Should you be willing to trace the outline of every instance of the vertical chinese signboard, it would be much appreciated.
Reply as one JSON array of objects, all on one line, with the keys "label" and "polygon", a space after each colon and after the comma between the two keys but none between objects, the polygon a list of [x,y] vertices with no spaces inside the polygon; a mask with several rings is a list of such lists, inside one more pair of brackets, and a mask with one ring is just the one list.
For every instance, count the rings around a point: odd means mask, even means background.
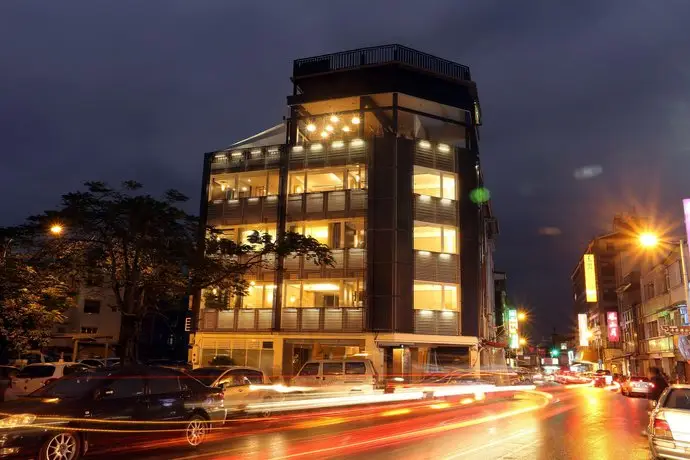
[{"label": "vertical chinese signboard", "polygon": [[585,254],[584,257],[585,286],[586,296],[586,301],[589,303],[593,303],[597,302],[597,285],[595,265],[594,254]]},{"label": "vertical chinese signboard", "polygon": [[511,349],[519,349],[518,324],[518,318],[516,309],[510,309],[508,312],[508,325],[509,341],[509,345]]},{"label": "vertical chinese signboard", "polygon": [[606,312],[606,318],[608,337],[608,342],[619,342],[619,332],[618,317],[617,312],[613,311]]},{"label": "vertical chinese signboard", "polygon": [[579,345],[585,347],[583,346],[588,346],[589,342],[588,331],[588,327],[587,314],[581,312],[578,316],[579,340]]}]

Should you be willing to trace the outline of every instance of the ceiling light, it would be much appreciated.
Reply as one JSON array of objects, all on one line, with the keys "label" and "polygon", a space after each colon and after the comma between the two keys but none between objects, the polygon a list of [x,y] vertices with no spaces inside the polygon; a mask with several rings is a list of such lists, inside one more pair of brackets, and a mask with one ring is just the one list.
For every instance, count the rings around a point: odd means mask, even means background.
[{"label": "ceiling light", "polygon": [[297,145],[292,148],[293,152],[299,152],[303,151],[303,146],[299,145]]},{"label": "ceiling light", "polygon": [[313,151],[319,151],[323,149],[323,148],[322,144],[318,143],[314,143],[316,144],[312,144],[310,148]]},{"label": "ceiling light", "polygon": [[446,153],[450,151],[450,149],[449,145],[445,144],[438,144],[438,149],[441,153],[442,152]]},{"label": "ceiling light", "polygon": [[327,138],[329,134],[327,131],[322,131],[321,133],[321,137],[323,138]]},{"label": "ceiling light", "polygon": [[344,146],[344,142],[342,141],[335,141],[332,143],[332,147],[337,149],[338,148],[342,148]]},{"label": "ceiling light", "polygon": [[314,132],[316,131],[316,127],[313,123],[309,123],[306,128],[308,132]]},{"label": "ceiling light", "polygon": [[332,132],[334,128],[332,127],[334,126],[328,125],[325,127],[326,131],[331,132]]},{"label": "ceiling light", "polygon": [[431,145],[429,141],[423,140],[419,142],[419,146],[422,148],[427,149],[431,147]]},{"label": "ceiling light", "polygon": [[242,186],[241,191],[245,192],[243,191],[247,191],[247,187],[243,187]]},{"label": "ceiling light", "polygon": [[364,143],[365,142],[361,139],[355,139],[351,142],[351,146],[355,147],[359,147],[363,145]]},{"label": "ceiling light", "polygon": [[226,184],[221,184],[221,191],[225,191],[227,187]]},{"label": "ceiling light", "polygon": [[344,125],[342,128],[342,129],[344,132],[348,132],[350,131],[350,127],[348,125]]},{"label": "ceiling light", "polygon": [[352,118],[351,123],[355,125],[361,124],[360,123],[360,118],[356,116]]},{"label": "ceiling light", "polygon": [[339,120],[338,116],[334,115],[333,114],[330,118],[330,121],[333,123],[337,123]]}]

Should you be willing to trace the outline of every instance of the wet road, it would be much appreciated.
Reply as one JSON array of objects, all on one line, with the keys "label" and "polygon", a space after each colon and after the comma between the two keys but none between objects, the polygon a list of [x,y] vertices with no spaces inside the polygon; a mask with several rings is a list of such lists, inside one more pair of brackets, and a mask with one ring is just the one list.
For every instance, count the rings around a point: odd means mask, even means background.
[{"label": "wet road", "polygon": [[645,438],[640,435],[646,422],[647,408],[645,400],[624,397],[616,392],[588,387],[566,389],[559,387],[548,392],[521,393],[517,396],[477,402],[467,398],[444,401],[421,401],[384,406],[352,408],[282,416],[269,420],[248,420],[232,422],[229,426],[214,432],[206,444],[196,451],[174,446],[170,442],[140,441],[118,446],[101,453],[109,458],[174,459],[200,458],[205,459],[382,459],[537,459],[628,460],[650,458]]}]

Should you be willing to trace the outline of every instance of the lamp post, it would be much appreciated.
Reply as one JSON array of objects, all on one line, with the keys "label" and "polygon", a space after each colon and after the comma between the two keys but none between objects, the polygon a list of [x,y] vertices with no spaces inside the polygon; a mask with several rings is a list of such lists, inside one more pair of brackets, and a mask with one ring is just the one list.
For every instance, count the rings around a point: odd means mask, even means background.
[{"label": "lamp post", "polygon": [[[681,273],[681,280],[683,284],[683,295],[686,302],[686,308],[688,305],[688,301],[690,301],[690,297],[688,289],[688,275],[685,254],[685,248],[686,242],[682,238],[678,242],[674,242],[670,244],[678,245],[680,253]],[[640,233],[639,239],[640,245],[644,248],[650,249],[658,247],[661,242],[656,234],[649,232]]]}]

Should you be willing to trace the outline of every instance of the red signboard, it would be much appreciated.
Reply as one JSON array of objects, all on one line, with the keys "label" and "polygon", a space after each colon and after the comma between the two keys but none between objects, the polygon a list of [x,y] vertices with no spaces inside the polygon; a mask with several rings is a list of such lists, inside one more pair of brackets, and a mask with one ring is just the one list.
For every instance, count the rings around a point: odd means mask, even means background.
[{"label": "red signboard", "polygon": [[618,317],[617,312],[613,311],[609,311],[611,312],[607,312],[606,316],[608,335],[608,342],[617,342],[620,340],[619,336],[619,332]]}]

